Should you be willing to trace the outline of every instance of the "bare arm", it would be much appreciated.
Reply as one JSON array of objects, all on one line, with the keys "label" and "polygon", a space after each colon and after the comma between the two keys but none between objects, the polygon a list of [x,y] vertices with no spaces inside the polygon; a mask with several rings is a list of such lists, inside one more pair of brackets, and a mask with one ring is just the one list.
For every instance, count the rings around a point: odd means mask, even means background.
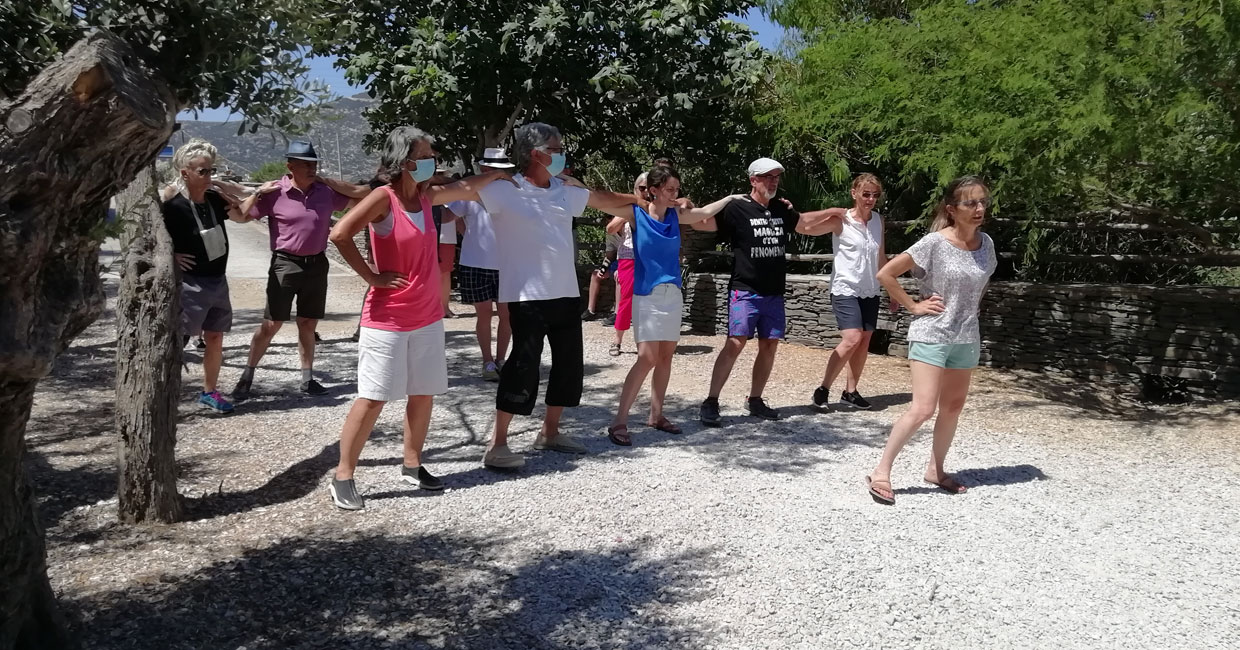
[{"label": "bare arm", "polygon": [[837,235],[842,232],[843,218],[848,210],[842,208],[830,208],[823,210],[801,213],[795,232],[810,236],[821,236],[829,233]]},{"label": "bare arm", "polygon": [[[726,206],[730,201],[743,197],[745,195],[739,194],[735,195],[730,195],[710,204],[699,207],[683,207],[678,210],[678,214],[680,223],[688,225],[692,225],[712,218]],[[693,206],[689,202],[688,206]]]},{"label": "bare arm", "polygon": [[478,191],[492,182],[499,180],[512,183],[515,187],[516,183],[508,174],[498,171],[486,172],[488,173],[463,178],[451,184],[427,187],[426,192],[431,205],[441,205],[459,200],[480,201]]},{"label": "bare arm", "polygon": [[372,192],[346,213],[335,225],[330,232],[329,239],[335,245],[344,259],[355,272],[373,287],[393,289],[403,288],[409,284],[407,279],[402,274],[394,272],[378,273],[367,264],[354,240],[354,236],[369,224],[382,220],[388,208],[389,195],[385,192]]},{"label": "bare arm", "polygon": [[316,176],[315,181],[322,183],[334,191],[355,200],[359,200],[367,196],[371,192],[371,188],[367,185],[358,185],[345,182],[341,180],[328,177]]},{"label": "bare arm", "polygon": [[631,215],[631,206],[640,203],[640,199],[632,194],[624,194],[603,190],[589,190],[589,198],[587,202],[587,206],[615,216]]},{"label": "bare arm", "polygon": [[621,232],[626,223],[631,223],[634,221],[630,210],[630,214],[626,216],[616,216],[606,225],[605,231],[611,234],[617,234]]},{"label": "bare arm", "polygon": [[906,253],[901,253],[881,268],[877,274],[877,278],[886,290],[891,298],[914,314],[919,315],[935,314],[940,313],[944,310],[941,297],[937,295],[915,302],[899,283],[898,276],[912,269],[915,265],[912,257]]}]

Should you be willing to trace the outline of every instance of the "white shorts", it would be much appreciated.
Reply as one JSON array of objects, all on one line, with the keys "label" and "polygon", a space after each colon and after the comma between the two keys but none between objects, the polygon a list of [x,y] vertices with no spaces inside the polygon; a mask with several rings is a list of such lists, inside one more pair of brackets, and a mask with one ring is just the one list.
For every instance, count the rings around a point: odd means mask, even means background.
[{"label": "white shorts", "polygon": [[410,395],[437,395],[445,393],[448,389],[444,326],[442,320],[416,330],[401,332],[362,327],[358,345],[359,352],[357,377],[358,397],[378,401],[396,401]]},{"label": "white shorts", "polygon": [[649,295],[633,295],[633,324],[636,342],[663,341],[678,341],[680,337],[683,302],[681,289],[673,284],[665,283],[654,287]]}]

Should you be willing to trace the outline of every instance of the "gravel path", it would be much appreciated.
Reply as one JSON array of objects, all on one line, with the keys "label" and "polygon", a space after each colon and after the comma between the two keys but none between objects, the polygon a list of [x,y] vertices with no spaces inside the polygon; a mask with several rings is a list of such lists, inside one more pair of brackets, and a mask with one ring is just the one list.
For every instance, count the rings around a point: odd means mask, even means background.
[{"label": "gravel path", "polygon": [[[1086,410],[1047,397],[1089,387],[1040,385],[1038,378],[982,370],[949,463],[974,490],[956,497],[919,484],[929,436],[917,438],[896,466],[897,507],[872,504],[861,482],[908,398],[907,370],[902,360],[872,357],[862,387],[879,409],[819,415],[804,407],[825,363],[825,351],[783,345],[767,395],[787,419],[773,424],[739,416],[753,350],[746,351],[724,396],[725,428],[705,431],[694,419],[720,338],[685,337],[675,364],[668,411],[687,431],[678,437],[634,427],[634,448],[615,448],[601,434],[632,356],[607,357],[610,330],[587,323],[586,397],[566,423],[591,449],[585,458],[531,451],[526,468],[512,475],[486,471],[479,464],[493,406],[494,385],[479,381],[471,318],[447,320],[451,390],[436,402],[426,464],[449,485],[444,494],[421,493],[400,482],[400,408],[383,414],[356,477],[369,508],[349,514],[333,508],[324,489],[353,382],[355,346],[349,339],[362,287],[351,277],[333,278],[332,311],[342,315],[322,324],[318,367],[333,390],[319,399],[299,395],[293,328],[280,333],[254,384],[263,394],[224,419],[186,408],[179,434],[180,485],[191,521],[171,526],[122,527],[115,523],[115,449],[110,417],[114,324],[110,312],[80,338],[41,387],[30,427],[31,468],[47,525],[52,582],[92,648],[747,648],[921,647],[1240,648],[1240,520],[1240,411],[1235,404],[1171,409],[1112,403]],[[239,321],[227,339],[222,386],[232,387],[261,309],[262,279],[241,277],[231,280]],[[518,418],[512,447],[525,450],[537,432],[538,419]],[[191,365],[184,395],[196,389],[200,370]]]}]

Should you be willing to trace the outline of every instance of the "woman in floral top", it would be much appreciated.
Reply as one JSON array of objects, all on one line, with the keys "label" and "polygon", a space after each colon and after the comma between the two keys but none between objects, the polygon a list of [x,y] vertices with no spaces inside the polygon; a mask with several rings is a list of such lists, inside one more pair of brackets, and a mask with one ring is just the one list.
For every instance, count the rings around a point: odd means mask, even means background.
[{"label": "woman in floral top", "polygon": [[[890,296],[914,315],[908,334],[913,396],[909,410],[894,424],[879,464],[867,478],[870,494],[877,503],[894,505],[890,474],[896,457],[918,429],[938,411],[933,430],[932,454],[924,476],[925,481],[955,495],[966,491],[966,487],[955,480],[944,468],[944,461],[956,431],[959,416],[966,400],[971,376],[980,356],[979,303],[997,264],[993,241],[980,229],[992,200],[985,182],[973,175],[950,182],[937,206],[931,232],[886,265],[876,275]],[[920,300],[914,300],[903,289],[896,278],[910,269],[919,281]]]}]

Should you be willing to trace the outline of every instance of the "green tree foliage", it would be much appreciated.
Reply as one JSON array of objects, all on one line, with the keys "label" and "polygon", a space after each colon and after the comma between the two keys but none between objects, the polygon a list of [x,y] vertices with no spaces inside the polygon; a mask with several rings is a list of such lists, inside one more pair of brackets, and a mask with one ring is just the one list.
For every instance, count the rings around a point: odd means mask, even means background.
[{"label": "green tree foliage", "polygon": [[321,84],[307,81],[302,49],[314,38],[316,28],[329,20],[321,0],[83,0],[52,0],[48,2],[6,2],[0,5],[0,94],[14,97],[37,72],[91,29],[104,28],[118,35],[134,49],[144,66],[172,88],[183,109],[202,109],[228,106],[246,117],[240,128],[271,127],[281,131],[298,131],[312,115],[316,103],[326,97]]},{"label": "green tree foliage", "polygon": [[[790,0],[773,5],[774,17],[806,33],[806,45],[781,81],[782,102],[768,118],[785,151],[801,154],[843,179],[855,171],[876,170],[889,182],[889,209],[902,216],[926,215],[937,188],[956,175],[979,172],[993,180],[1004,214],[1031,218],[1106,219],[1142,214],[1169,222],[1235,219],[1240,212],[1240,190],[1234,181],[1240,168],[1240,0],[1117,0],[1085,3],[1066,0],[929,2],[906,13],[840,10],[845,3],[810,0]],[[1061,249],[1086,243],[1115,252],[1197,251],[1212,244],[1197,237],[1133,238],[1058,236],[1027,228],[1011,238],[1031,262],[1055,240]],[[1077,272],[1071,267],[1060,267],[1061,275]]]},{"label": "green tree foliage", "polygon": [[771,58],[754,39],[750,28],[729,18],[754,6],[752,0],[600,2],[596,0],[526,0],[519,2],[444,0],[395,4],[374,0],[350,1],[325,52],[338,55],[350,81],[365,84],[381,104],[367,115],[372,125],[372,144],[395,125],[413,123],[441,138],[443,152],[468,159],[504,141],[514,125],[539,120],[559,127],[576,153],[598,152],[635,173],[655,155],[670,155],[682,161],[731,160],[733,168],[754,154],[745,143],[756,136],[750,114],[756,99],[772,77]]},{"label": "green tree foliage", "polygon": [[260,183],[279,179],[287,173],[287,165],[286,161],[277,160],[265,162],[250,174],[250,181]]}]

